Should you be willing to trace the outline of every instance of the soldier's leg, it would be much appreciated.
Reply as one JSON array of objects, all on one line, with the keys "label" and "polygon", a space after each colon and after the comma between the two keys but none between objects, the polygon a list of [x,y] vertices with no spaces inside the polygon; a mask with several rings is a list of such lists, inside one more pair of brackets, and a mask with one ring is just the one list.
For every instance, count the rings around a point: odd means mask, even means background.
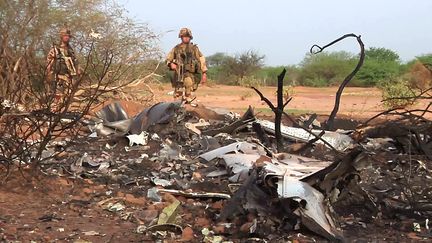
[{"label": "soldier's leg", "polygon": [[182,83],[177,82],[175,87],[174,94],[174,98],[182,97],[183,95],[183,87]]},{"label": "soldier's leg", "polygon": [[185,77],[184,81],[185,95],[186,97],[190,97],[191,95],[192,94],[194,81],[192,77]]},{"label": "soldier's leg", "polygon": [[174,72],[171,78],[171,82],[172,86],[174,89],[173,97],[176,98],[181,97],[183,94],[183,89],[182,91],[183,86],[182,82],[179,82],[179,78],[177,72]]}]

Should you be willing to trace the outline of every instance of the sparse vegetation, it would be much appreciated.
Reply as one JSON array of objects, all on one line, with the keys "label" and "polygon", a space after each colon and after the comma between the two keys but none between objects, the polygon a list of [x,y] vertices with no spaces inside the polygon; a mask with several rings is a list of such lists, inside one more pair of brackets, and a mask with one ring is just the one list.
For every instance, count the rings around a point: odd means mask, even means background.
[{"label": "sparse vegetation", "polygon": [[[287,70],[287,77],[284,83],[295,86],[300,85],[314,87],[320,87],[337,86],[352,69],[356,65],[357,55],[345,51],[331,52],[325,52],[318,55],[307,54],[304,58],[298,65],[282,66],[262,66],[263,56],[255,52],[250,51],[234,57],[224,53],[217,53],[208,57],[209,71],[209,75],[216,83],[232,85],[248,85],[252,82],[254,85],[269,86],[276,86],[275,81],[279,72],[285,67]],[[395,77],[401,77],[407,74],[411,74],[410,81],[419,84],[422,88],[429,87],[432,74],[432,54],[424,55],[419,56],[413,60],[406,63],[402,63],[397,53],[390,49],[371,47],[365,51],[365,60],[364,65],[349,85],[361,87],[380,87],[384,83],[390,81]],[[236,58],[238,63],[249,55],[249,59],[255,59],[255,62],[244,62],[235,67],[230,67]]]},{"label": "sparse vegetation", "polygon": [[240,97],[240,98],[242,101],[246,100],[251,97],[253,96],[253,92],[249,91],[245,91],[247,92],[243,92],[243,93]]},{"label": "sparse vegetation", "polygon": [[409,81],[403,78],[398,77],[387,81],[381,86],[382,92],[383,103],[386,108],[391,109],[402,108],[406,108],[414,104],[416,94],[413,88],[410,87]]}]

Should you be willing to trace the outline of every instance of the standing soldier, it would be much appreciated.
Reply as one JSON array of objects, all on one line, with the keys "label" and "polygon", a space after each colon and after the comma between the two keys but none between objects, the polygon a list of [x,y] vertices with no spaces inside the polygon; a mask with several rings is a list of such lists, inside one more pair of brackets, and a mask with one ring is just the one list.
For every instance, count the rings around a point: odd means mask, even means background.
[{"label": "standing soldier", "polygon": [[[207,68],[205,58],[199,49],[198,46],[192,43],[193,36],[191,30],[187,28],[182,28],[180,31],[179,36],[182,42],[174,47],[168,54],[166,62],[171,71],[175,71],[172,81],[172,85],[175,89],[174,94],[175,98],[182,96],[182,99],[189,103],[193,102],[192,92],[196,91],[200,82],[204,84],[207,80],[207,74],[206,76]],[[201,80],[197,77],[201,72]]]},{"label": "standing soldier", "polygon": [[71,86],[73,81],[76,76],[80,74],[80,71],[75,53],[69,43],[72,37],[71,32],[68,28],[62,28],[59,33],[60,37],[60,45],[53,44],[53,45],[47,57],[47,79],[51,94],[54,95],[57,100],[61,98],[66,90],[66,88]]}]

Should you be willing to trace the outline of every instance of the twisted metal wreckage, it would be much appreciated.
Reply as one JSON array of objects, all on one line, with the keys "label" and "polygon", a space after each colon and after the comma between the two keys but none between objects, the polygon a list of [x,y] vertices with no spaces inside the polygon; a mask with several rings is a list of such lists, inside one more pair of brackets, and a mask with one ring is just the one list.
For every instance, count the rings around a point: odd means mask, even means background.
[{"label": "twisted metal wreckage", "polygon": [[[353,166],[351,160],[342,160],[333,163],[285,153],[274,153],[269,149],[263,146],[259,140],[248,142],[241,140],[200,154],[198,158],[205,163],[217,160],[223,161],[224,167],[208,173],[207,177],[215,177],[228,176],[231,183],[243,183],[232,196],[224,194],[213,196],[226,199],[230,197],[229,202],[221,214],[221,220],[226,220],[250,210],[254,210],[277,217],[282,222],[286,218],[290,218],[291,224],[296,225],[296,220],[300,220],[309,229],[327,238],[332,240],[341,238],[341,233],[336,229],[330,206],[324,194],[317,190],[326,183],[334,186],[331,178],[325,178],[326,174],[334,173],[335,168],[342,167],[348,168]],[[150,136],[148,130],[152,126],[181,121],[184,127],[197,136],[204,140],[213,140],[213,136],[205,135],[206,131],[213,134],[227,134],[225,133],[217,133],[213,130],[198,130],[202,128],[211,127],[209,122],[203,123],[202,118],[195,123],[188,121],[182,121],[180,114],[185,113],[180,103],[159,103],[128,119],[125,111],[118,102],[107,106],[96,114],[102,119],[91,128],[97,135],[125,135],[129,140],[129,145],[146,145]],[[235,121],[236,126],[229,125],[220,127],[220,131],[229,131],[233,134],[240,129],[247,129],[253,124],[263,126],[266,131],[272,132],[273,123],[255,118],[251,109],[242,118]],[[343,152],[355,144],[348,135],[328,131],[323,139]],[[293,127],[282,127],[283,135],[291,140],[296,140],[305,142],[311,140],[312,136],[305,134]],[[187,196],[188,194],[172,190],[159,189],[158,192],[168,192]],[[355,171],[347,170],[341,172],[345,178]],[[330,194],[333,188],[326,188]],[[200,197],[197,195],[189,195],[193,197]],[[356,151],[356,155],[360,153]]]}]

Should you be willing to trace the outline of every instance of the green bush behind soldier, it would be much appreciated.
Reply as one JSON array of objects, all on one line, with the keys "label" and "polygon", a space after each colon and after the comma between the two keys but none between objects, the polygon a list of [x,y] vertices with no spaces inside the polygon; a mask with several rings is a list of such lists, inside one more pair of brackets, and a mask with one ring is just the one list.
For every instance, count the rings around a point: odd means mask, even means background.
[{"label": "green bush behind soldier", "polygon": [[54,95],[55,99],[58,100],[63,97],[67,87],[69,87],[72,85],[74,78],[81,74],[79,64],[74,51],[70,44],[70,40],[72,37],[70,29],[63,27],[59,32],[60,41],[59,44],[55,44],[54,43],[47,56],[47,77],[48,87],[51,94]]},{"label": "green bush behind soldier", "polygon": [[[205,84],[207,80],[207,68],[205,58],[199,49],[198,46],[192,43],[193,36],[191,30],[187,28],[182,28],[179,33],[179,38],[181,38],[181,43],[177,45],[171,50],[167,56],[166,62],[170,70],[174,71],[174,76],[171,81],[174,88],[175,88],[174,97],[182,97],[182,99],[188,103],[193,102],[192,92],[196,91],[200,83]],[[201,81],[197,76],[201,75]]]}]

